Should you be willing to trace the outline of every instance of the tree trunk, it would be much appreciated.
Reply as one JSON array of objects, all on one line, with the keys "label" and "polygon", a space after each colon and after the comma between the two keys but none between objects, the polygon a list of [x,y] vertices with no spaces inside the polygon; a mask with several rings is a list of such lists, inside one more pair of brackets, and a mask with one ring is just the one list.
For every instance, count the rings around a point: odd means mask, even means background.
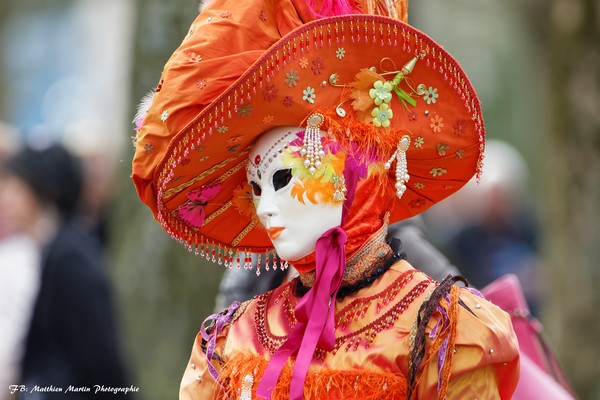
[{"label": "tree trunk", "polygon": [[548,336],[557,351],[559,358],[582,399],[600,399],[600,362],[600,324],[598,309],[600,302],[600,269],[597,264],[600,257],[600,60],[599,3],[594,0],[552,0],[527,3],[533,31],[539,36],[545,64],[548,69],[546,88],[548,131],[539,145],[541,153],[539,158],[543,164],[539,177],[541,193],[539,202],[543,213],[544,258],[550,286],[543,318]]},{"label": "tree trunk", "polygon": [[[114,268],[113,274],[119,295],[121,315],[121,325],[125,334],[125,347],[128,352],[129,365],[134,375],[134,382],[140,389],[136,399],[154,400],[176,398],[181,378],[189,358],[193,342],[204,318],[212,313],[217,289],[223,270],[217,266],[189,252],[181,245],[170,238],[153,219],[151,211],[140,202],[130,179],[131,167],[129,162],[123,162],[120,175],[122,179],[116,203],[113,208],[112,223],[111,251]],[[132,80],[134,98],[140,98],[156,86],[165,62],[184,37],[197,13],[197,4],[188,0],[139,0],[136,9],[137,14]],[[130,161],[133,157],[133,150],[129,146],[129,151],[122,159]],[[133,104],[129,114],[133,117],[135,110]]]}]

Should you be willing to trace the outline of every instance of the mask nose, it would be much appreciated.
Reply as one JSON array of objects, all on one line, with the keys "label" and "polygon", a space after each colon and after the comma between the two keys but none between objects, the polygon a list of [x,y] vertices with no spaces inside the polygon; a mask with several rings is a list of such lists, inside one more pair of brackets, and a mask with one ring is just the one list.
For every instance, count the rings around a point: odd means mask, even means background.
[{"label": "mask nose", "polygon": [[256,212],[259,217],[263,222],[263,225],[269,219],[279,215],[279,209],[277,206],[274,194],[274,191],[267,190],[263,190],[261,197],[258,204]]}]

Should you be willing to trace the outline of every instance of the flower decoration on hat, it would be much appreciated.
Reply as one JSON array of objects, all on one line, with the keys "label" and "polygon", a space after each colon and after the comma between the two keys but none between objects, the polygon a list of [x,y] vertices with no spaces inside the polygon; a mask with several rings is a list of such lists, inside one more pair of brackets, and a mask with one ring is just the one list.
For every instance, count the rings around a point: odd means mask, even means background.
[{"label": "flower decoration on hat", "polygon": [[374,103],[378,106],[384,103],[388,103],[392,98],[391,92],[393,88],[392,84],[389,82],[385,82],[378,80],[373,84],[373,88],[369,89],[369,96],[374,99]]},{"label": "flower decoration on hat", "polygon": [[378,127],[386,128],[390,126],[390,120],[393,116],[393,113],[388,104],[382,104],[378,107],[374,107],[371,113],[373,117],[373,124]]},{"label": "flower decoration on hat", "polygon": [[[343,118],[348,116],[364,124],[362,137],[354,139],[356,152],[362,154],[360,158],[366,162],[365,155],[376,156],[368,163],[374,165],[382,162],[381,158],[386,152],[385,146],[378,146],[390,127],[394,114],[392,103],[395,96],[404,109],[417,106],[417,99],[424,93],[425,84],[419,84],[414,90],[408,78],[420,57],[414,56],[399,70],[385,71],[381,66],[390,63],[393,67],[394,63],[390,58],[385,58],[380,61],[380,74],[375,67],[361,69],[357,74],[353,82],[348,85],[339,84],[337,74],[332,74],[329,79],[329,83],[333,86],[349,89],[348,96],[351,101],[351,110],[343,109],[344,100],[336,108],[336,115]],[[400,199],[406,190],[406,182],[410,179],[406,154],[411,142],[409,135],[403,135],[395,144],[392,155],[384,165],[383,171],[391,169],[392,162],[396,161],[396,195]],[[394,76],[389,81],[386,76]]]}]

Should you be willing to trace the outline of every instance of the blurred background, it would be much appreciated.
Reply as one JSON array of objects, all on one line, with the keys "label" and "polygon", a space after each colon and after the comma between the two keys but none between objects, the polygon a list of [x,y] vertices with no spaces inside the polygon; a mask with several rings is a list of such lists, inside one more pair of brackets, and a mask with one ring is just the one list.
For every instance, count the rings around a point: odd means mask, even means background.
[{"label": "blurred background", "polygon": [[[480,95],[490,141],[481,185],[472,185],[426,213],[427,232],[437,246],[479,287],[508,271],[519,275],[534,315],[544,323],[545,334],[581,399],[600,399],[600,265],[600,95],[600,0],[414,0],[410,5],[410,23],[438,41],[458,59]],[[138,100],[156,85],[165,62],[187,32],[198,11],[198,2],[188,0],[4,0],[0,1],[0,130],[6,142],[24,141],[37,147],[58,140],[82,160],[85,176],[82,204],[84,220],[104,246],[125,362],[133,385],[140,388],[137,399],[174,398],[195,337],[204,318],[211,313],[223,269],[189,252],[166,235],[138,199],[130,179],[132,120]]]}]

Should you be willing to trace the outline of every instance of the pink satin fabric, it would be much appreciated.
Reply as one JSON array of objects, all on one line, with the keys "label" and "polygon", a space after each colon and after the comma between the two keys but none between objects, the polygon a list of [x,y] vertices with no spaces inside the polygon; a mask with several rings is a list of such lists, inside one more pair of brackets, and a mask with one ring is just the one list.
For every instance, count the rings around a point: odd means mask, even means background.
[{"label": "pink satin fabric", "polygon": [[294,365],[290,390],[290,399],[295,400],[303,399],[304,383],[315,350],[317,346],[326,350],[332,350],[335,340],[334,317],[334,310],[331,306],[331,299],[335,299],[343,277],[345,261],[344,245],[346,241],[346,235],[341,227],[335,227],[326,232],[317,242],[316,257],[317,272],[313,288],[300,300],[295,308],[296,317],[298,322],[287,340],[272,358],[257,389],[257,396],[264,399],[271,398],[272,391],[287,360],[290,356],[297,355]]}]

